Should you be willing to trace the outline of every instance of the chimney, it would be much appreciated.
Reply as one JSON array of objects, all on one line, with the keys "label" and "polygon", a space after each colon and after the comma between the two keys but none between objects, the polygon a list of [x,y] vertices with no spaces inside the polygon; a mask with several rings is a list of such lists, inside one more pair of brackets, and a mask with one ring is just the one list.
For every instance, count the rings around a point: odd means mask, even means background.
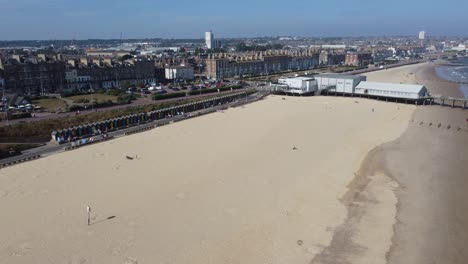
[{"label": "chimney", "polygon": [[86,58],[80,58],[80,64],[86,65],[87,67],[88,63],[88,59]]},{"label": "chimney", "polygon": [[100,65],[100,63],[99,59],[94,58],[90,58],[90,63],[93,64]]},{"label": "chimney", "polygon": [[112,65],[111,59],[109,58],[104,58],[103,61],[104,64]]},{"label": "chimney", "polygon": [[70,59],[66,62],[68,62],[68,64],[70,64],[74,67],[76,67],[76,64],[74,59]]},{"label": "chimney", "polygon": [[17,60],[19,62],[21,62],[20,55],[14,54],[14,56],[13,54],[11,58]]},{"label": "chimney", "polygon": [[36,56],[44,61],[46,61],[46,55],[44,54],[39,54]]}]

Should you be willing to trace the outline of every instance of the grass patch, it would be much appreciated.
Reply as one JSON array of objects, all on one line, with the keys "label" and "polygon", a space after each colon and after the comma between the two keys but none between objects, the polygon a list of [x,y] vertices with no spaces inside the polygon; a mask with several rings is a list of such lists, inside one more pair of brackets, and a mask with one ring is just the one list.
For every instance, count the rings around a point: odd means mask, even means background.
[{"label": "grass patch", "polygon": [[215,97],[217,95],[212,95],[210,96],[190,99],[186,98],[170,102],[158,103],[151,105],[112,110],[104,112],[95,112],[73,116],[47,120],[43,120],[34,122],[0,127],[0,142],[48,142],[51,138],[51,134],[54,130],[58,130],[77,126],[89,123],[97,122],[128,115],[152,111],[193,102],[200,101]]},{"label": "grass patch", "polygon": [[88,101],[87,102],[98,101],[108,101],[117,102],[117,96],[105,94],[101,94],[97,93],[95,94],[81,95],[77,95],[68,97],[66,98],[70,100],[74,102],[72,103],[86,103],[86,101],[87,99]]},{"label": "grass patch", "polygon": [[39,106],[40,106],[50,112],[65,111],[66,111],[67,105],[65,101],[61,99],[55,98],[43,98],[45,99],[40,99],[32,101],[32,104]]},{"label": "grass patch", "polygon": [[157,94],[153,95],[153,100],[163,100],[167,99],[176,98],[185,97],[186,95],[186,93],[184,92],[177,92],[177,93],[159,94]]}]

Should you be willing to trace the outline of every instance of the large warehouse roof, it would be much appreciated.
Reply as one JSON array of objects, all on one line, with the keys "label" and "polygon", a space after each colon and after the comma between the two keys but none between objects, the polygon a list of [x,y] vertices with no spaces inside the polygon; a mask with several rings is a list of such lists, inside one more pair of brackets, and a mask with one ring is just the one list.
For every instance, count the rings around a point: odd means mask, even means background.
[{"label": "large warehouse roof", "polygon": [[359,85],[355,88],[358,89],[370,89],[381,90],[399,92],[415,93],[418,94],[425,88],[423,85],[403,84],[386,83],[376,82],[371,82],[363,81],[359,83]]}]

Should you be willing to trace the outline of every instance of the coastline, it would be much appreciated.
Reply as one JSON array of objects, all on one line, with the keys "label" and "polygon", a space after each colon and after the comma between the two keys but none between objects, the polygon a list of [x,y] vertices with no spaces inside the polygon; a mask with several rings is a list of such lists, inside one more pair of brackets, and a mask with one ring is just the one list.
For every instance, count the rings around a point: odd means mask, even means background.
[{"label": "coastline", "polygon": [[[466,149],[468,129],[462,117],[467,114],[462,110],[443,107],[406,105],[359,98],[325,97],[290,97],[272,96],[260,102],[159,128],[130,137],[125,137],[0,170],[0,206],[11,213],[0,218],[0,232],[6,235],[0,239],[0,262],[23,263],[35,260],[78,263],[101,262],[121,262],[130,259],[140,262],[203,263],[292,263],[335,264],[466,263],[468,253],[463,246],[468,243],[468,207],[467,180],[463,172],[468,171]],[[425,84],[431,92],[448,90],[429,76],[431,64],[407,66],[368,74],[374,80]],[[98,224],[89,228],[83,224],[81,210],[89,202],[95,210],[94,219]],[[34,211],[37,222],[27,217]]]},{"label": "coastline", "polygon": [[464,98],[464,95],[460,88],[461,84],[455,83],[445,79],[441,77],[437,74],[436,69],[437,65],[431,63],[427,63],[422,67],[416,71],[416,78],[418,82],[424,84],[432,94],[439,94],[445,96],[453,97],[458,98]]},{"label": "coastline", "polygon": [[[406,131],[396,140],[382,145],[369,152],[349,190],[348,197],[352,197],[348,207],[349,214],[344,226],[349,229],[346,234],[359,232],[359,225],[363,223],[363,218],[373,213],[367,208],[378,202],[382,208],[386,207],[393,219],[391,243],[387,249],[385,262],[390,264],[411,263],[417,264],[436,263],[462,264],[468,262],[468,225],[468,195],[465,190],[468,186],[468,180],[465,174],[468,169],[468,127],[465,121],[466,115],[463,110],[429,106],[420,106],[416,110]],[[434,65],[426,64],[414,71],[415,83],[423,84],[434,94],[438,93],[447,96],[460,97],[461,92],[456,84],[442,79],[436,74]],[[388,190],[391,190],[396,199],[386,204],[375,197],[369,201],[373,181],[382,181],[382,177],[389,182]],[[386,197],[383,192],[377,196]],[[369,250],[367,247],[360,255]]]}]

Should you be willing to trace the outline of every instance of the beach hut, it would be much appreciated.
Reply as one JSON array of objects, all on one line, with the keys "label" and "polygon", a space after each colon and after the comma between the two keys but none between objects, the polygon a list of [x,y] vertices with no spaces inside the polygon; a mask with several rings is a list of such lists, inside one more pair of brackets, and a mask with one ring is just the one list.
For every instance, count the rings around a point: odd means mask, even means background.
[{"label": "beach hut", "polygon": [[71,137],[71,133],[70,129],[64,129],[66,130],[62,130],[62,133],[65,139],[69,139]]},{"label": "beach hut", "polygon": [[60,133],[57,131],[53,131],[51,134],[52,141],[53,140],[58,141],[58,140]]},{"label": "beach hut", "polygon": [[83,134],[84,129],[83,126],[79,126],[77,129],[77,134],[80,138]]}]

